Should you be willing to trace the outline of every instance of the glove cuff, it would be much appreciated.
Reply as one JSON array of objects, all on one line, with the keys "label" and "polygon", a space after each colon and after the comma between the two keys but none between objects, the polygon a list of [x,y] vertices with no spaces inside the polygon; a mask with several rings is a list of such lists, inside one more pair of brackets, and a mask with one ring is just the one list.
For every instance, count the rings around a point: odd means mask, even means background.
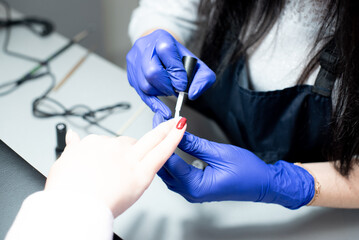
[{"label": "glove cuff", "polygon": [[311,174],[305,169],[292,163],[290,163],[283,161],[279,161],[273,165],[270,165],[269,183],[269,187],[268,191],[266,195],[262,200],[263,202],[279,204],[287,208],[292,209],[297,209],[303,206],[308,204],[313,198],[315,194],[315,180]]}]

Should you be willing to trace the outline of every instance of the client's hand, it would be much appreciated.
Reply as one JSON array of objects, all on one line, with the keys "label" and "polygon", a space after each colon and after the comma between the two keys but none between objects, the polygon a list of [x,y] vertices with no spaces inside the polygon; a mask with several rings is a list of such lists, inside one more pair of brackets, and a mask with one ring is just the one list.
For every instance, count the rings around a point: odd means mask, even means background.
[{"label": "client's hand", "polygon": [[[128,137],[121,137],[113,138],[104,136],[92,135],[88,136],[81,140],[75,132],[69,131],[66,137],[67,145],[64,152],[51,169],[46,184],[45,191],[69,191],[83,193],[103,201],[111,210],[115,218],[136,202],[143,193],[149,186],[157,172],[171,155],[182,138],[186,128],[185,122],[185,118],[181,118],[180,123],[178,123],[179,119],[174,120],[170,120],[161,124],[138,140]],[[182,125],[183,129],[178,129],[178,125]]]}]

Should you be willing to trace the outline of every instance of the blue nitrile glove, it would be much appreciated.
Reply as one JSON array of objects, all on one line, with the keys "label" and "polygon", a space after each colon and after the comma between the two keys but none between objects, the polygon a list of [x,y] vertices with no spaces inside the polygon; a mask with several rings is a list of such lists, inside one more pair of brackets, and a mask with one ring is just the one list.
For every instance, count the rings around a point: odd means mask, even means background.
[{"label": "blue nitrile glove", "polygon": [[[195,57],[191,52],[178,42],[167,32],[163,30],[157,30],[152,33],[137,40],[130,51],[127,55],[127,72],[129,83],[137,92],[145,103],[150,107],[153,112],[160,112],[167,118],[171,118],[171,113],[167,106],[159,100],[156,96],[166,96],[175,95],[174,89],[181,91],[185,91],[187,84],[187,76],[182,63],[182,58],[184,55]],[[188,93],[189,99],[193,100],[197,98],[216,81],[214,72],[205,65],[202,61],[198,59],[196,74],[190,87]]]},{"label": "blue nitrile glove", "polygon": [[[296,209],[309,203],[314,196],[315,186],[313,177],[304,169],[291,163],[283,161],[279,161],[273,165],[267,164],[251,152],[245,149],[231,145],[212,142],[195,136],[186,132],[179,146],[180,149],[209,164],[203,171],[188,164],[176,154],[172,155],[158,174],[166,184],[169,189],[180,194],[190,202],[204,202],[230,200],[241,201],[249,201],[271,203],[279,204],[290,209]],[[154,126],[163,119],[158,113],[154,119]]]}]

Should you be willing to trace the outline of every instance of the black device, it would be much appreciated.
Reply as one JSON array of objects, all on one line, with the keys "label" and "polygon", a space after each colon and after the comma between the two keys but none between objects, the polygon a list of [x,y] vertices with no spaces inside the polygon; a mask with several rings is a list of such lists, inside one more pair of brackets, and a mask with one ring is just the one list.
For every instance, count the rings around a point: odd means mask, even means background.
[{"label": "black device", "polygon": [[[43,190],[46,179],[47,178],[43,175],[27,162],[0,139],[0,217],[0,239],[4,239],[18,212],[24,199],[34,192]],[[113,240],[121,240],[121,238],[114,234]]]}]

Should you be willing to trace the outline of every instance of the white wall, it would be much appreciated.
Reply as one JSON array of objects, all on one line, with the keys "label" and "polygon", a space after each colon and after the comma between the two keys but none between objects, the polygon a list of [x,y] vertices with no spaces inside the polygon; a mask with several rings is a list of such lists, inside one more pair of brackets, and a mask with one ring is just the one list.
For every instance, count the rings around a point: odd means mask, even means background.
[{"label": "white wall", "polygon": [[29,16],[40,16],[52,20],[56,26],[56,31],[70,38],[84,29],[92,28],[93,32],[82,44],[89,49],[96,45],[96,53],[125,68],[125,57],[131,46],[127,31],[128,25],[132,11],[138,5],[138,0],[7,0],[11,7]]},{"label": "white wall", "polygon": [[104,39],[105,53],[106,57],[112,61],[121,65],[121,66],[125,66],[125,57],[131,46],[130,40],[128,36],[128,26],[132,12],[138,5],[138,0],[104,0],[104,4],[102,5],[102,9],[104,26],[103,33]]}]

